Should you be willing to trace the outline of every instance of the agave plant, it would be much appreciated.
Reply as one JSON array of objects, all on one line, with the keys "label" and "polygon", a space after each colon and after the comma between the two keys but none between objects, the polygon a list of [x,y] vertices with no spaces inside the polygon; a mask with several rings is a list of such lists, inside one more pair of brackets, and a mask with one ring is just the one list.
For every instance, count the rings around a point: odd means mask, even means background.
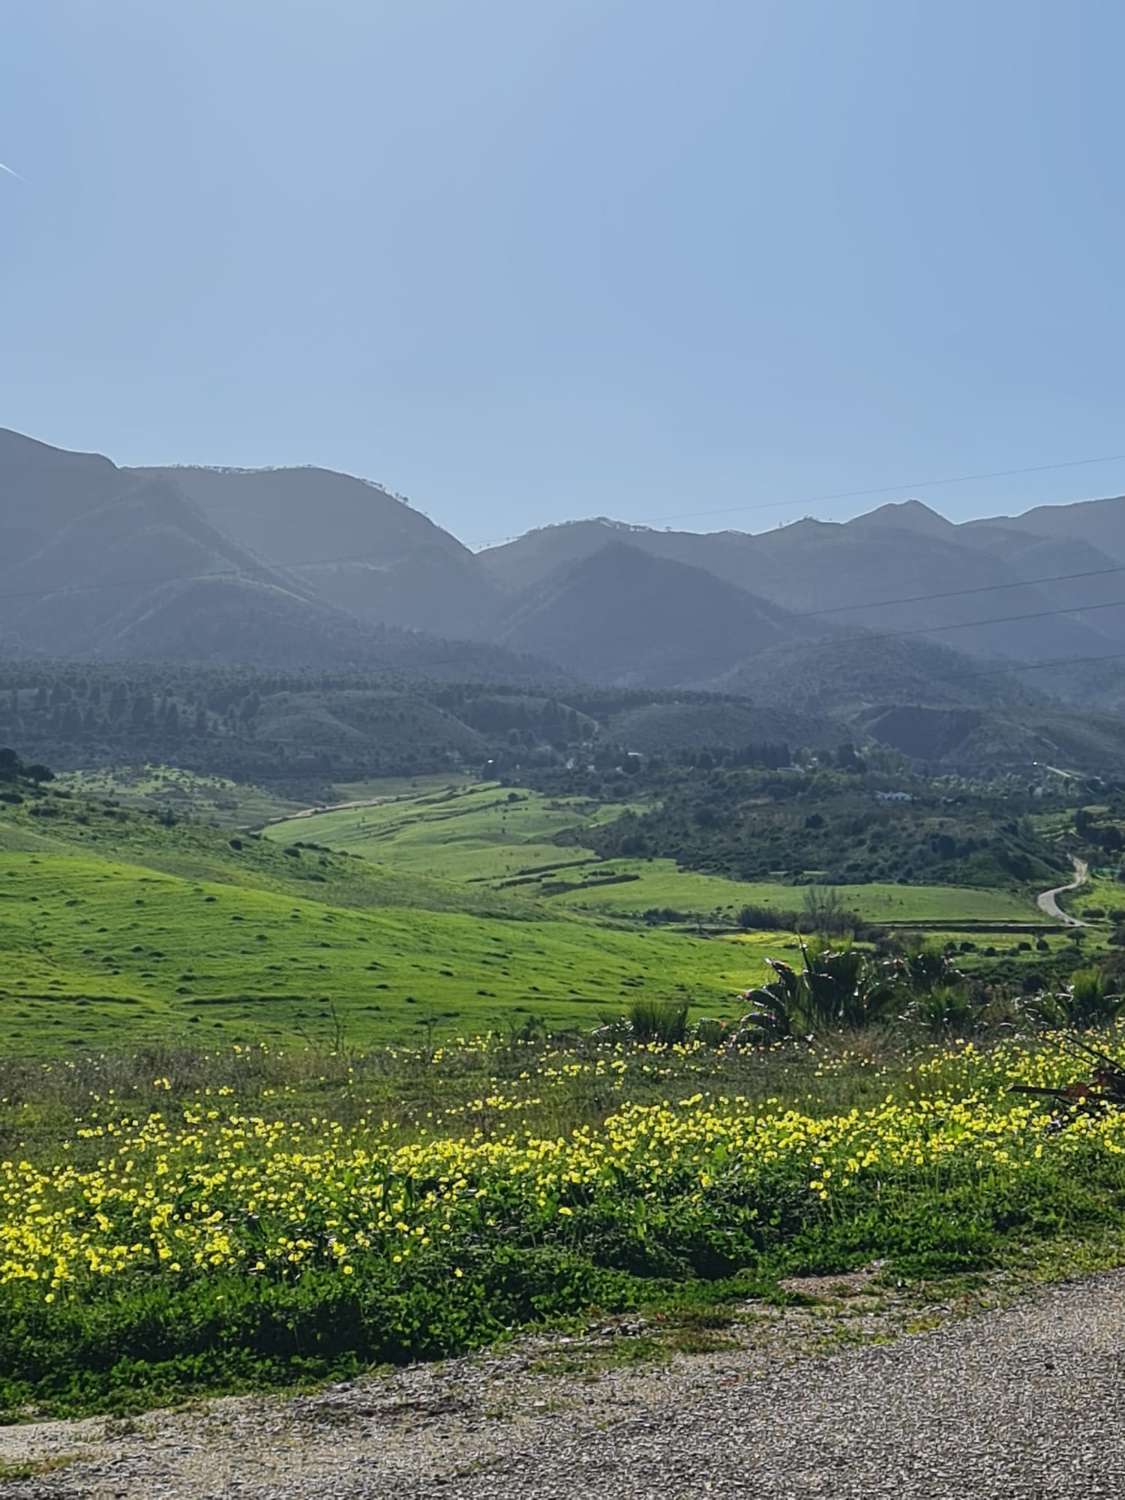
[{"label": "agave plant", "polygon": [[1066,988],[1057,994],[1041,996],[1035,1004],[1035,1011],[1040,1019],[1052,1026],[1085,1029],[1109,1024],[1125,1010],[1125,997],[1115,983],[1096,967],[1090,966],[1074,971]]},{"label": "agave plant", "polygon": [[964,1035],[974,1030],[981,1020],[984,1006],[972,994],[966,984],[936,984],[917,995],[909,1010],[910,1018],[935,1033]]}]

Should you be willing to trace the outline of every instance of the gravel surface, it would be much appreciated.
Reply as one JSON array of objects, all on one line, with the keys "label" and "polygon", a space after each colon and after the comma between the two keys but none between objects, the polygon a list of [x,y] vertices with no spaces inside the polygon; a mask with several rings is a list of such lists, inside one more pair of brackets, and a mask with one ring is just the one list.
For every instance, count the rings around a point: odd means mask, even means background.
[{"label": "gravel surface", "polygon": [[[944,1323],[931,1332],[902,1333],[919,1309],[856,1280],[827,1292],[830,1304],[805,1310],[751,1309],[725,1347],[655,1367],[598,1369],[636,1326],[611,1324],[587,1338],[530,1340],[503,1355],[421,1366],[289,1399],[243,1398],[138,1419],[136,1430],[101,1419],[0,1429],[0,1461],[76,1455],[68,1466],[32,1479],[0,1483],[0,1494],[32,1500],[107,1500],[111,1497],[268,1500],[412,1500],[437,1496],[474,1500],[675,1500],[735,1496],[766,1500],[963,1500],[1125,1497],[1125,1395],[1120,1380],[1125,1304],[1125,1270],[1040,1290],[1003,1309],[957,1319],[957,1306],[929,1306],[926,1318]],[[884,1338],[896,1330],[892,1342],[841,1347],[843,1338]]]}]

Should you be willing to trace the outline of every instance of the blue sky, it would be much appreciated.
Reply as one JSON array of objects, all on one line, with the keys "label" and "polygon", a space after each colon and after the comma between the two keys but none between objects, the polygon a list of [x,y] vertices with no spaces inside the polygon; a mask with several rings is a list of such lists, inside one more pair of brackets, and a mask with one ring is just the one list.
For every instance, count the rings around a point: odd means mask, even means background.
[{"label": "blue sky", "polygon": [[[597,513],[685,526],[761,528],[811,512],[832,519],[914,492],[955,518],[1125,490],[1125,461],[931,489],[917,481],[1125,452],[1125,284],[1119,86],[1125,11],[1108,0],[846,0],[448,0],[12,0],[0,35],[0,155],[24,180],[0,174],[0,424],[127,462],[320,463],[383,480],[471,543],[497,539],[544,522]],[[812,504],[811,496],[884,486],[887,496]]]}]

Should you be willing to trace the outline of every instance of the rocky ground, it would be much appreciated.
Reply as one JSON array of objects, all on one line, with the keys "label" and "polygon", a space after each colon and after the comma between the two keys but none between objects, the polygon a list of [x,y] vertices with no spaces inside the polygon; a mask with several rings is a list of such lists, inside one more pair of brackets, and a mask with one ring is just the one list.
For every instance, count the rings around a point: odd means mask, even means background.
[{"label": "rocky ground", "polygon": [[112,1497],[267,1500],[413,1500],[438,1496],[469,1500],[687,1500],[705,1496],[787,1500],[816,1495],[837,1500],[1037,1500],[1125,1496],[1125,1389],[1119,1377],[1125,1322],[1125,1271],[1042,1288],[1008,1303],[1003,1285],[939,1300],[887,1287],[871,1272],[794,1284],[810,1301],[801,1308],[745,1307],[732,1323],[695,1312],[657,1325],[612,1321],[579,1336],[528,1339],[504,1352],[390,1372],[298,1397],[224,1399],[138,1418],[28,1424],[0,1430],[0,1494],[30,1500],[108,1500]]}]

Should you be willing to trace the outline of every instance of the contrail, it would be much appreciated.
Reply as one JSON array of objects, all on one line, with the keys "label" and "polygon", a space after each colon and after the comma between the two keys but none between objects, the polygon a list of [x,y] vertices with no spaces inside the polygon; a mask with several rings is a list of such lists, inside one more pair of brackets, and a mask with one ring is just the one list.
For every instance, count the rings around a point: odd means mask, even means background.
[{"label": "contrail", "polygon": [[21,174],[16,171],[2,162],[0,162],[0,171],[2,171],[21,181],[25,181]]}]

